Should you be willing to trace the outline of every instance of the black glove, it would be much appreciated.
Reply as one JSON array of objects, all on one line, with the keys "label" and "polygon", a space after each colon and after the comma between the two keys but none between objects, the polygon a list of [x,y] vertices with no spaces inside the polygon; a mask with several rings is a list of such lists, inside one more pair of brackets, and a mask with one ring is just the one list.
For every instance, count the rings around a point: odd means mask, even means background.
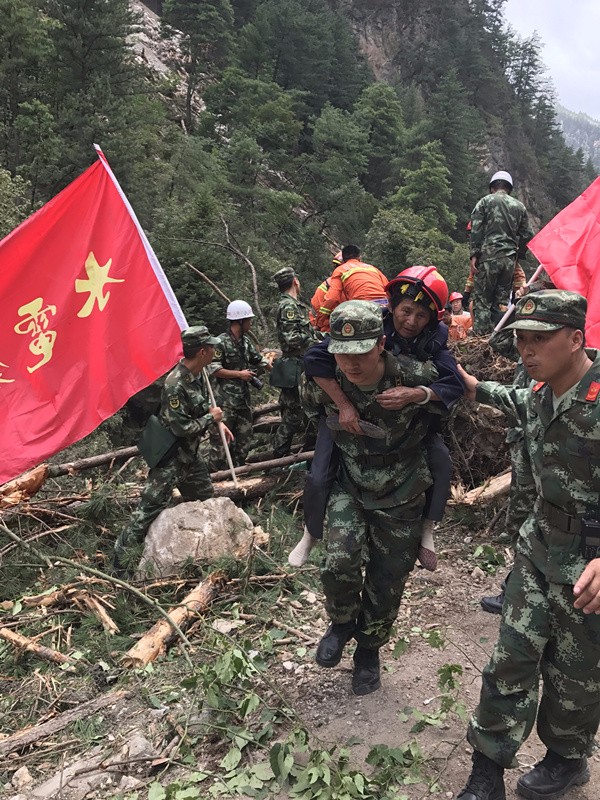
[{"label": "black glove", "polygon": [[462,302],[463,308],[467,311],[469,311],[469,307],[471,292],[465,292],[463,293]]}]

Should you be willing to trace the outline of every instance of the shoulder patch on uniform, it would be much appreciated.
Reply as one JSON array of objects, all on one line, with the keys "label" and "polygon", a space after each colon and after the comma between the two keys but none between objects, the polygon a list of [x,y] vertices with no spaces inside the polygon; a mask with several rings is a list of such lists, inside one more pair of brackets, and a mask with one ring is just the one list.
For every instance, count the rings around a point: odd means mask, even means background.
[{"label": "shoulder patch on uniform", "polygon": [[296,313],[295,314],[295,309],[290,307],[286,309],[286,319],[291,320],[295,319]]},{"label": "shoulder patch on uniform", "polygon": [[537,392],[538,392],[542,389],[545,384],[546,383],[542,381],[537,383],[532,387],[532,391]]},{"label": "shoulder patch on uniform", "polygon": [[218,360],[223,357],[222,356],[222,349],[218,346],[216,347],[215,347],[213,360]]},{"label": "shoulder patch on uniform", "polygon": [[600,392],[600,382],[591,382],[589,389],[585,398],[586,400],[591,402],[596,401]]},{"label": "shoulder patch on uniform", "polygon": [[180,400],[179,399],[176,395],[173,395],[169,397],[169,404],[170,408],[175,409],[179,408],[180,404]]}]

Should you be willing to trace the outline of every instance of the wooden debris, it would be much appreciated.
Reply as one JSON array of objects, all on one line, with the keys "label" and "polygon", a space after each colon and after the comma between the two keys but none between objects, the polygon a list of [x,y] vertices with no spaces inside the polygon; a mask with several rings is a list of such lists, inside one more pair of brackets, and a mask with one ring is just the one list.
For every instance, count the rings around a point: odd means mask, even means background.
[{"label": "wooden debris", "polygon": [[274,488],[278,480],[278,476],[260,476],[262,477],[248,478],[238,481],[238,487],[236,488],[231,480],[215,483],[214,490],[214,497],[228,497],[233,501],[246,501],[265,496],[267,492]]},{"label": "wooden debris", "polygon": [[73,598],[76,605],[86,607],[92,614],[98,618],[106,632],[112,635],[120,632],[120,629],[108,613],[100,600],[88,592],[82,590],[76,593]]},{"label": "wooden debris", "polygon": [[0,487],[0,508],[5,508],[16,505],[34,495],[44,483],[48,474],[48,464],[42,464],[19,477],[1,486]]},{"label": "wooden debris", "polygon": [[252,428],[255,433],[268,433],[275,427],[281,424],[281,416],[265,416],[260,417],[255,423],[254,421]]},{"label": "wooden debris", "polygon": [[[275,469],[311,459],[314,455],[314,451],[309,451],[301,452],[281,458],[273,459],[267,461],[252,463],[235,469],[236,475],[240,476],[249,474],[259,471],[265,471]],[[211,473],[211,480],[214,482],[226,480],[229,474],[229,470],[223,470]]]},{"label": "wooden debris", "polygon": [[79,471],[104,465],[116,461],[120,461],[139,454],[137,446],[133,446],[119,449],[106,453],[61,464],[48,465],[48,477],[55,477],[68,474],[73,474]]},{"label": "wooden debris", "polygon": [[11,644],[18,649],[27,651],[33,653],[43,660],[58,664],[75,664],[76,662],[71,658],[57,651],[39,644],[3,626],[0,630],[0,637]]},{"label": "wooden debris", "polygon": [[509,492],[511,480],[511,471],[509,470],[492,478],[481,486],[466,492],[461,499],[456,501],[464,505],[472,506],[476,504],[482,504],[490,502],[504,496]]},{"label": "wooden debris", "polygon": [[[180,627],[186,624],[193,616],[203,613],[225,584],[227,580],[224,572],[218,571],[212,573],[189,593],[179,604],[168,611],[169,617]],[[161,619],[126,653],[123,659],[123,664],[128,667],[140,668],[155,660],[158,656],[165,653],[168,644],[173,637],[173,629],[166,620]]]},{"label": "wooden debris", "polygon": [[21,749],[41,739],[52,735],[65,728],[73,722],[91,715],[101,709],[115,704],[120,701],[131,697],[132,693],[123,690],[101,696],[66,711],[54,718],[44,723],[20,731],[0,741],[0,757]]}]

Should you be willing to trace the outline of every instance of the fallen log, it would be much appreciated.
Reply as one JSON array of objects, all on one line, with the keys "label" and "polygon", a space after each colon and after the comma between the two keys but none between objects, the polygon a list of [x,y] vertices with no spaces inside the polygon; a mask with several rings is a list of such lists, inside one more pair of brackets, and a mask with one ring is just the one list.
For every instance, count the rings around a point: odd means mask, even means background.
[{"label": "fallen log", "polygon": [[119,449],[106,453],[61,464],[53,464],[48,466],[48,477],[54,477],[69,474],[107,464],[112,462],[126,459],[139,454],[137,446]]},{"label": "fallen log", "polygon": [[33,653],[43,660],[58,664],[73,664],[77,663],[75,660],[57,651],[37,643],[9,629],[4,627],[0,629],[0,638],[12,644],[15,648]]},{"label": "fallen log", "polygon": [[476,504],[482,504],[490,502],[504,496],[509,492],[511,480],[511,471],[508,470],[492,478],[481,486],[467,492],[460,498],[455,500],[458,504],[472,506]]},{"label": "fallen log", "polygon": [[229,497],[233,502],[238,502],[250,500],[265,496],[265,494],[275,487],[278,481],[278,477],[274,475],[255,478],[246,478],[238,482],[238,487],[236,488],[231,480],[216,483],[214,487],[214,497]]},{"label": "fallen log", "polygon": [[253,413],[253,420],[255,420],[259,417],[272,412],[280,410],[280,406],[279,402],[271,402],[254,408]]},{"label": "fallen log", "polygon": [[280,425],[282,420],[280,416],[267,416],[265,415],[252,424],[252,428],[255,433],[268,433],[274,428]]},{"label": "fallen log", "polygon": [[133,694],[128,691],[122,690],[107,695],[103,695],[92,700],[81,704],[44,723],[20,731],[0,741],[0,757],[21,749],[41,739],[52,735],[63,729],[75,721],[87,717],[101,709],[128,698]]},{"label": "fallen log", "polygon": [[[239,476],[250,474],[254,472],[271,470],[308,460],[313,458],[314,451],[310,450],[279,458],[250,464],[240,467],[235,468],[236,475]],[[225,481],[230,474],[228,470],[222,470],[210,474],[212,482]]]},{"label": "fallen log", "polygon": [[[227,581],[225,573],[221,571],[212,573],[189,593],[179,604],[168,611],[169,617],[180,627],[184,626],[193,616],[203,613]],[[166,652],[167,645],[173,637],[173,629],[165,620],[161,619],[124,655],[122,664],[127,667],[142,668]]]}]

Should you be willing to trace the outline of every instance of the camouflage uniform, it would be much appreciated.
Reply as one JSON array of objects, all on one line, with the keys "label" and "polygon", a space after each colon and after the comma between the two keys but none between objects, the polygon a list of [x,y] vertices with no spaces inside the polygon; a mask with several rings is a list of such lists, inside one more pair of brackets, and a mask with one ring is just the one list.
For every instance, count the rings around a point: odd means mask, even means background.
[{"label": "camouflage uniform", "polygon": [[140,504],[133,514],[129,525],[119,536],[115,544],[115,552],[118,562],[122,563],[126,551],[143,540],[146,530],[152,522],[170,503],[176,485],[185,501],[202,500],[212,497],[214,491],[206,463],[198,452],[200,439],[207,430],[213,426],[214,418],[209,412],[210,405],[207,399],[202,375],[196,376],[180,362],[167,376],[161,395],[160,421],[174,435],[180,438],[180,443],[174,455],[150,470],[141,497]]},{"label": "camouflage uniform", "polygon": [[523,204],[502,189],[484,196],[476,205],[471,216],[472,225],[470,241],[470,254],[478,258],[472,297],[475,335],[489,334],[501,317],[500,305],[508,306],[517,256],[524,257],[526,244],[531,239],[533,234],[530,227],[526,210]]},{"label": "camouflage uniform", "polygon": [[[334,437],[339,450],[340,464],[327,506],[326,525],[326,555],[321,574],[327,611],[333,623],[347,623],[356,619],[355,637],[360,647],[375,650],[389,640],[391,628],[397,615],[406,580],[415,563],[421,536],[421,519],[425,502],[425,491],[432,482],[423,442],[428,432],[431,411],[412,403],[399,411],[385,411],[374,399],[376,394],[403,383],[403,370],[391,353],[383,351],[384,375],[376,386],[367,391],[351,384],[338,369],[335,378],[359,413],[361,419],[377,425],[385,431],[385,439],[376,439],[335,430]],[[353,327],[359,328],[361,314],[380,317],[376,307],[364,301],[350,301],[339,306],[331,316],[331,328],[335,335],[337,318],[346,319],[352,313]],[[314,407],[323,404],[329,413],[337,411],[334,404],[314,383],[307,385],[307,400]],[[364,578],[361,570],[363,547],[369,549]]]},{"label": "camouflage uniform", "polygon": [[[523,429],[519,424],[510,428],[507,432],[506,441],[509,446],[511,462],[511,482],[505,520],[505,529],[513,547],[516,547],[520,528],[529,515],[533,507],[536,496],[535,484],[532,478],[527,449],[525,445]],[[505,328],[492,334],[489,341],[491,347],[506,358],[517,362],[513,379],[513,385],[517,388],[527,388],[531,381],[518,353],[515,342],[514,331]]]},{"label": "camouflage uniform", "polygon": [[[297,360],[300,371],[303,367],[302,357],[306,349],[319,340],[317,334],[310,323],[308,309],[305,304],[286,293],[282,293],[280,297],[276,321],[278,341],[284,357]],[[303,411],[300,397],[299,386],[292,388],[281,388],[279,399],[282,420],[275,435],[274,450],[282,455],[289,452],[294,434],[307,430],[309,423]],[[296,277],[293,270],[284,268],[276,274],[282,282],[286,277]],[[314,425],[311,424],[311,433],[315,436]]]},{"label": "camouflage uniform", "polygon": [[[534,509],[521,529],[516,559],[506,593],[499,637],[489,665],[484,669],[480,702],[469,727],[468,738],[475,749],[502,766],[516,766],[515,755],[531,731],[537,714],[537,734],[549,750],[567,759],[578,759],[590,754],[600,719],[600,616],[574,609],[573,586],[590,560],[600,554],[597,550],[583,555],[581,518],[597,518],[600,487],[600,353],[587,351],[594,363],[582,379],[563,396],[555,409],[551,387],[539,382],[532,390],[504,387],[491,381],[478,384],[476,400],[498,406],[523,428],[536,492]],[[542,308],[564,324],[580,327],[581,316],[585,317],[585,300],[572,292],[545,292],[519,301],[515,326],[535,322]],[[539,674],[543,678],[543,691],[538,711]]]},{"label": "camouflage uniform", "polygon": [[[241,379],[225,378],[216,378],[215,400],[223,413],[223,422],[235,437],[230,447],[233,462],[235,466],[243,465],[252,445],[253,432],[252,428],[253,418],[249,383]],[[216,346],[214,360],[208,368],[209,375],[220,369],[241,370],[251,369],[259,374],[269,366],[267,360],[263,358],[247,335],[243,334],[238,341],[228,330],[218,337],[220,343]],[[227,468],[226,459],[217,429],[210,432],[210,466],[212,470]]]}]

